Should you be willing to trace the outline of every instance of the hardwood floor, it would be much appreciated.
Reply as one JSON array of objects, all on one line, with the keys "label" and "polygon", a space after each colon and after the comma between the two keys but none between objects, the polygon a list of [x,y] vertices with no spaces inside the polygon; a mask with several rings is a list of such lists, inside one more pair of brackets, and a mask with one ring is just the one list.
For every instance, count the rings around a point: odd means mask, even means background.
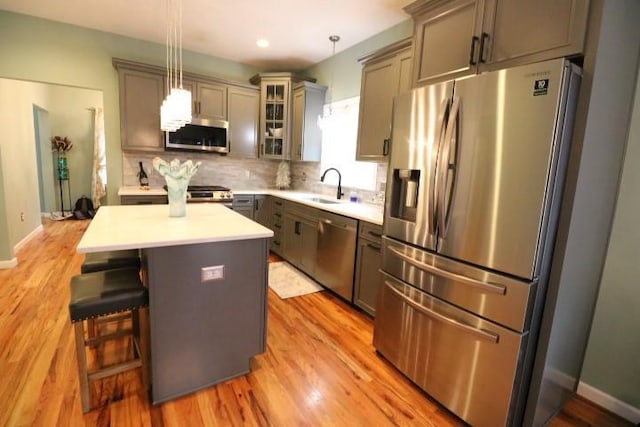
[{"label": "hardwood floor", "polygon": [[[376,354],[372,344],[372,320],[326,291],[284,300],[270,290],[269,301],[267,352],[254,358],[250,374],[155,407],[149,405],[138,370],[94,383],[94,396],[99,407],[86,415],[81,414],[73,335],[67,307],[69,296],[68,283],[71,276],[79,273],[84,256],[76,253],[75,248],[89,221],[47,221],[44,230],[23,246],[17,255],[19,264],[16,268],[0,271],[0,426],[56,425],[61,426],[227,426],[232,425],[265,426],[393,426],[459,426],[463,423],[419,390]],[[551,424],[555,426],[629,426],[632,425],[580,399],[574,399]],[[104,348],[106,363],[122,357],[132,350],[125,340],[122,344]]]}]

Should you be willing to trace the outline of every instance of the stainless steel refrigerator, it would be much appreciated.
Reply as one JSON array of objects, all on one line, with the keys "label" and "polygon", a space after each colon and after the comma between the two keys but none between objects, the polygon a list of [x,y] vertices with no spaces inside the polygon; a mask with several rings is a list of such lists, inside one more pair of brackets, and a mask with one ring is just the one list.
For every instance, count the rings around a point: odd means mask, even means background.
[{"label": "stainless steel refrigerator", "polygon": [[384,222],[383,275],[375,319],[374,340],[375,349],[425,391],[459,417],[474,426],[537,424],[541,419],[524,419],[525,406],[538,404],[529,394],[536,350],[544,346],[538,338],[548,282],[581,70],[562,58],[415,89],[395,97]]}]

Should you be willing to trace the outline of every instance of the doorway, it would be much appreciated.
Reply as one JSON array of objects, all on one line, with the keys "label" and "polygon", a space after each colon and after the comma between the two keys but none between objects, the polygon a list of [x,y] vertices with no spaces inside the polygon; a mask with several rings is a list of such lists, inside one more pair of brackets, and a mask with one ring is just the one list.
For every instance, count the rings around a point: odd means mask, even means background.
[{"label": "doorway", "polygon": [[55,210],[56,202],[54,179],[53,157],[49,139],[51,135],[51,128],[49,120],[49,112],[45,109],[34,104],[33,111],[35,142],[38,178],[38,182],[40,205],[40,211],[42,216]]}]

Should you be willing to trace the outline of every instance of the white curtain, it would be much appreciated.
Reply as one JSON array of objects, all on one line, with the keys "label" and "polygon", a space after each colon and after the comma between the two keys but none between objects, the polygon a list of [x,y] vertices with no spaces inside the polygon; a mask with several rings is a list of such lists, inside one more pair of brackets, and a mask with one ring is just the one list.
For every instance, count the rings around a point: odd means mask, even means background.
[{"label": "white curtain", "polygon": [[93,168],[92,174],[91,197],[95,210],[100,206],[100,199],[106,195],[106,172],[105,149],[104,120],[104,116],[103,109],[99,107],[93,109],[94,111],[94,145]]}]

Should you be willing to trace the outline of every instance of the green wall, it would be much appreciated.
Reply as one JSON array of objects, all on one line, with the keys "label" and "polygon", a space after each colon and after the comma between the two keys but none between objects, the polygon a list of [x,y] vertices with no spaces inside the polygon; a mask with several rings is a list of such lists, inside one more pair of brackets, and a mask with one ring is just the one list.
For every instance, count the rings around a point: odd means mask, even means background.
[{"label": "green wall", "polygon": [[[333,95],[328,89],[326,97],[326,101],[336,101],[360,95],[361,72],[362,67],[357,59],[374,51],[398,41],[411,36],[413,31],[413,22],[410,18],[386,30],[323,61],[305,70],[305,74],[315,77],[318,83],[329,87],[333,80]],[[331,42],[327,39],[327,48],[331,50]],[[336,42],[336,50],[338,50],[340,42]],[[333,79],[330,78],[333,72]]]},{"label": "green wall", "polygon": [[4,183],[2,161],[2,148],[0,145],[0,263],[4,262],[8,262],[15,257],[14,256],[12,247],[9,243],[9,234],[5,199],[4,188]]},{"label": "green wall", "polygon": [[635,99],[616,210],[595,313],[581,376],[581,381],[639,409],[640,410],[640,228],[638,222],[640,207],[640,170],[638,166],[640,162],[640,74],[636,88]]},{"label": "green wall", "polygon": [[[117,203],[117,191],[121,183],[122,173],[122,164],[120,144],[117,72],[111,63],[113,57],[117,57],[164,66],[166,53],[164,45],[156,44],[143,41],[4,11],[0,11],[0,58],[0,77],[46,82],[102,90],[104,95],[106,150],[108,182],[108,203]],[[256,68],[234,62],[186,51],[183,58],[184,68],[190,71],[245,82],[257,72]]]}]

